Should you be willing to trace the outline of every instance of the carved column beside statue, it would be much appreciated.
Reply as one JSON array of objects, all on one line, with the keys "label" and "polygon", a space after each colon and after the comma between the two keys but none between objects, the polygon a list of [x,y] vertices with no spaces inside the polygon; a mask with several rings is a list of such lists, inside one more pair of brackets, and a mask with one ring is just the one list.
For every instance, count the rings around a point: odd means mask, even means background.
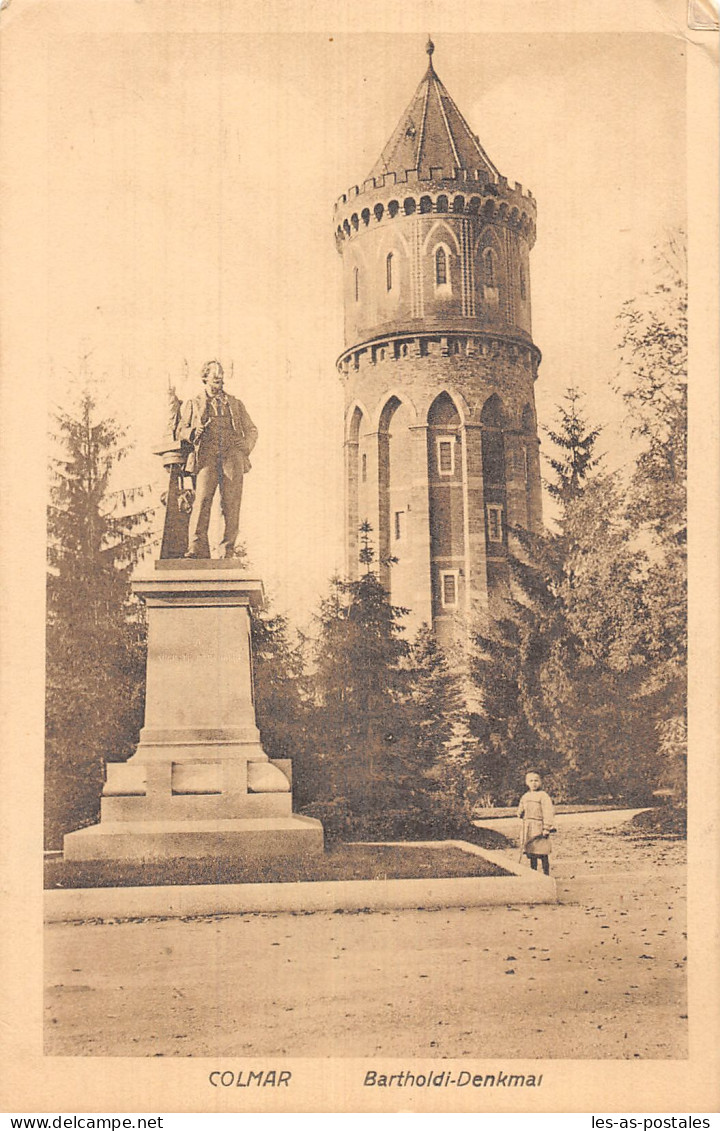
[{"label": "carved column beside statue", "polygon": [[[148,608],[148,645],[145,719],[136,753],[125,763],[109,763],[102,797],[100,824],[65,836],[64,851],[67,860],[116,859],[221,858],[257,861],[323,852],[323,830],[319,821],[292,814],[291,760],[271,761],[263,751],[255,715],[250,617],[264,602],[262,582],[248,574],[232,556],[237,515],[225,513],[225,558],[188,556],[186,515],[193,529],[191,486],[185,486],[187,452],[174,439],[179,422],[201,417],[204,404],[199,397],[191,410],[174,406],[173,440],[162,451],[171,476],[162,552],[152,573],[133,581],[133,590]],[[228,457],[221,436],[219,462]],[[229,421],[223,427],[234,445]],[[180,506],[185,491],[189,507]],[[189,443],[197,449],[196,433]],[[203,520],[195,528],[203,535]]]}]

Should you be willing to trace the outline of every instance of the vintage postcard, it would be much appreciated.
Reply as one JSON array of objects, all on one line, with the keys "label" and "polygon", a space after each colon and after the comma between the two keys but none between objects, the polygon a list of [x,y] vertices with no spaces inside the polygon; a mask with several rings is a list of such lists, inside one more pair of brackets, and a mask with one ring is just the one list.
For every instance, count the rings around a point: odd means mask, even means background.
[{"label": "vintage postcard", "polygon": [[678,1112],[716,1112],[718,1103],[718,639],[717,10],[699,0],[448,4],[250,4],[243,0],[8,0],[0,6],[2,569],[3,1110],[10,1112]]}]

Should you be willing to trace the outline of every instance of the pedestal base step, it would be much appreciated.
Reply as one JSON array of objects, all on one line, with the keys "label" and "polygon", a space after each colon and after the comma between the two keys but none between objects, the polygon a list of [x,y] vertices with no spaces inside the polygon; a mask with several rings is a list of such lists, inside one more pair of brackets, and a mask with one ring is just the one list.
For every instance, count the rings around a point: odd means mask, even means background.
[{"label": "pedestal base step", "polygon": [[234,859],[256,862],[323,853],[323,828],[320,822],[312,818],[293,815],[288,817],[207,821],[104,821],[100,824],[68,834],[64,839],[64,855],[66,860],[79,861],[102,860],[165,860],[182,858],[193,859]]}]

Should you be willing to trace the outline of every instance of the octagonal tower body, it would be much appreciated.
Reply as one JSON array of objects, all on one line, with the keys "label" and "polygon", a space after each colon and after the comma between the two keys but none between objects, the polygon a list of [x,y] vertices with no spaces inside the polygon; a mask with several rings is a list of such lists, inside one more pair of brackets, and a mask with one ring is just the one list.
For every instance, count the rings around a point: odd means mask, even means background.
[{"label": "octagonal tower body", "polygon": [[492,610],[508,587],[507,550],[513,546],[513,526],[537,533],[542,526],[541,487],[534,385],[541,354],[532,341],[529,254],[535,240],[536,204],[531,194],[499,174],[437,76],[428,43],[429,65],[412,101],[368,179],[342,196],[335,206],[336,243],[343,260],[345,348],[337,363],[345,387],[346,563],[349,576],[358,576],[359,524],[370,522],[383,581],[394,603],[411,609],[409,629],[430,623],[441,641],[450,642],[475,609]]}]

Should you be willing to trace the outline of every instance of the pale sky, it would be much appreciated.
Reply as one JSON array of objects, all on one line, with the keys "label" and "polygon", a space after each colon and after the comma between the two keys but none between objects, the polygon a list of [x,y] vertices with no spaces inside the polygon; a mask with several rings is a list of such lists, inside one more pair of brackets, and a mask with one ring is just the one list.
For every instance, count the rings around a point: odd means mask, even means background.
[{"label": "pale sky", "polygon": [[[333,201],[367,176],[427,67],[424,34],[79,34],[51,41],[47,76],[47,363],[52,372],[51,395],[86,354],[90,371],[102,376],[137,448],[123,473],[128,483],[162,481],[162,468],[149,451],[161,438],[165,385],[172,375],[181,396],[196,392],[201,364],[217,355],[227,370],[226,388],[243,399],[260,432],[241,515],[241,536],[277,607],[305,624],[334,569],[342,567],[342,389],[333,363],[343,347],[340,265],[333,238]],[[501,173],[531,189],[538,203],[538,239],[531,258],[534,339],[544,355],[536,390],[539,421],[550,424],[555,404],[570,383],[587,390],[589,413],[609,425],[605,445],[613,468],[628,459],[617,438],[622,407],[608,392],[614,371],[615,317],[622,303],[646,283],[652,245],[685,221],[685,44],[674,34],[434,34],[436,70]]]}]

